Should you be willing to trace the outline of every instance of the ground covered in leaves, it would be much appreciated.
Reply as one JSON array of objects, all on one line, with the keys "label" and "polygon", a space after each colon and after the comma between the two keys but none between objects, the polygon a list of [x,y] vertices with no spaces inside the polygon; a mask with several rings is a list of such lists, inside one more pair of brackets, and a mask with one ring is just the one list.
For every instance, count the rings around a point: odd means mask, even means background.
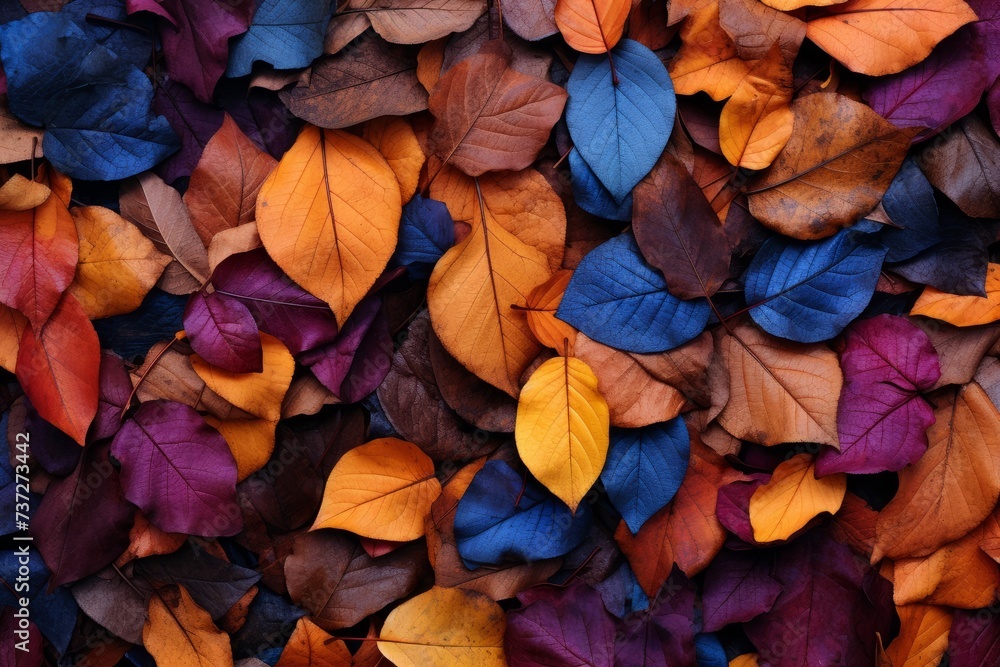
[{"label": "ground covered in leaves", "polygon": [[0,4],[0,427],[10,451],[0,458],[0,665],[175,667],[820,666],[1000,665],[1000,2],[993,0],[227,0],[12,0]]}]

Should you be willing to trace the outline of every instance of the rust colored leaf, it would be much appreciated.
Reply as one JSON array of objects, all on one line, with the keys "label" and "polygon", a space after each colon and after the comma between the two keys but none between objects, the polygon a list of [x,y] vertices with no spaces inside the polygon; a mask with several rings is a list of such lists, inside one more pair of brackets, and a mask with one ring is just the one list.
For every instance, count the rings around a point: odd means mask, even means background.
[{"label": "rust colored leaf", "polygon": [[554,16],[556,25],[569,46],[580,52],[594,54],[604,53],[611,50],[621,38],[631,6],[630,0],[558,0],[555,5]]}]

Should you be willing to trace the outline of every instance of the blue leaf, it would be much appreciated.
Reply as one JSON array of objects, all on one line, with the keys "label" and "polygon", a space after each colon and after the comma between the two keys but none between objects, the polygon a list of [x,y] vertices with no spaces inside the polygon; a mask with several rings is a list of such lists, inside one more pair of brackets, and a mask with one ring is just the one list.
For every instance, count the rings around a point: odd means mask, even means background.
[{"label": "blue leaf", "polygon": [[[258,586],[258,592],[251,602],[243,625],[233,636],[234,657],[238,660],[243,658],[254,657],[270,648],[280,648],[290,636],[298,619],[307,614],[305,610],[291,604],[282,597],[265,586]],[[261,639],[271,638],[270,642]]]},{"label": "blue leaf", "polygon": [[584,211],[609,220],[626,221],[630,220],[632,216],[632,193],[627,194],[620,204],[614,198],[597,177],[577,150],[572,148],[568,159],[572,176],[572,189],[574,200]]},{"label": "blue leaf", "polygon": [[887,250],[884,246],[872,244],[868,236],[844,230],[833,236],[819,241],[800,241],[776,236],[765,242],[745,273],[745,294],[752,319],[768,333],[801,343],[819,342],[836,336],[865,309],[872,297]]},{"label": "blue leaf", "polygon": [[444,203],[415,194],[409,202],[404,206],[400,223],[398,243],[391,262],[391,266],[406,266],[412,278],[419,279],[428,277],[437,261],[454,243],[454,225],[448,209]]},{"label": "blue leaf", "polygon": [[594,586],[600,592],[605,606],[608,611],[620,619],[633,613],[648,610],[650,600],[642,588],[628,562],[623,560],[618,569],[601,582]]},{"label": "blue leaf", "polygon": [[662,274],[644,261],[632,235],[627,233],[607,241],[587,254],[574,272],[556,315],[594,340],[625,351],[640,353],[656,353],[672,349],[692,339],[704,330],[711,310],[706,299],[680,300],[669,293]]},{"label": "blue leaf", "polygon": [[508,557],[529,562],[564,555],[580,544],[586,537],[593,518],[588,504],[582,504],[574,517],[568,507],[531,478],[526,480],[503,461],[488,461],[476,475],[458,505],[454,521],[454,531],[459,553],[470,569],[485,564],[499,564]]},{"label": "blue leaf", "polygon": [[676,99],[672,83],[665,67],[653,51],[635,41],[624,39],[611,51],[619,84],[614,85],[609,58],[605,55],[580,55],[566,86],[569,97],[566,109],[566,120],[575,146],[597,176],[618,202],[622,202],[632,189],[653,167],[665,148],[672,129],[676,110]]},{"label": "blue leaf", "polygon": [[122,0],[74,0],[63,7],[60,13],[69,17],[94,41],[107,49],[118,58],[141,69],[149,61],[152,51],[151,37],[147,33],[101,22],[93,19],[88,20],[87,15],[103,17],[116,21],[129,22],[129,17]]},{"label": "blue leaf", "polygon": [[695,646],[697,663],[698,667],[726,667],[729,665],[724,648],[716,635],[709,633],[700,633],[695,636]]},{"label": "blue leaf", "polygon": [[[25,555],[19,551],[27,542],[15,543],[14,551],[0,551],[0,576],[9,586],[0,586],[0,606],[19,607],[19,597],[29,598],[30,619],[61,655],[66,652],[76,623],[78,606],[67,588],[61,586],[54,589],[50,595],[46,590],[50,574],[37,550],[29,548]],[[25,567],[28,574],[22,574]]]},{"label": "blue leaf", "polygon": [[331,0],[314,0],[308,3],[297,0],[261,0],[248,31],[232,42],[226,75],[230,77],[240,77],[251,73],[254,61],[264,61],[278,69],[292,69],[305,67],[322,54],[325,33],[333,8]]},{"label": "blue leaf", "polygon": [[103,349],[110,349],[125,359],[131,359],[138,355],[144,355],[155,343],[173,338],[175,333],[183,328],[183,313],[188,297],[171,295],[154,287],[136,310],[130,313],[97,320],[93,322]]},{"label": "blue leaf", "polygon": [[612,429],[610,446],[605,466],[600,476],[610,499],[633,534],[637,533],[644,523],[671,500],[680,486],[687,469],[690,445],[690,437],[684,420],[678,417],[669,421],[638,429]]},{"label": "blue leaf", "polygon": [[883,206],[890,219],[902,228],[883,226],[880,235],[880,241],[888,247],[887,262],[900,262],[911,258],[944,239],[938,218],[938,210],[931,185],[912,159],[907,159],[894,178],[882,201]]}]

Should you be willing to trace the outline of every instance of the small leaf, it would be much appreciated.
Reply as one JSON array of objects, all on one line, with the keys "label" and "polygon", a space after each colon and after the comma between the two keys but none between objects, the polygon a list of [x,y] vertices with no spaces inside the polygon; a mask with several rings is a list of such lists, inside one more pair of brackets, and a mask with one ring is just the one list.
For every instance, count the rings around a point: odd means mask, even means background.
[{"label": "small leaf", "polygon": [[306,617],[298,618],[293,633],[282,650],[281,655],[275,667],[351,667],[352,657],[345,643],[341,640],[336,640]]},{"label": "small leaf", "polygon": [[331,0],[322,0],[312,3],[302,4],[288,0],[263,0],[257,7],[248,31],[234,40],[230,50],[226,75],[230,77],[239,77],[251,74],[254,62],[265,61],[277,69],[290,69],[306,67],[322,52],[325,32],[333,8]]},{"label": "small leaf", "polygon": [[425,531],[424,520],[441,490],[440,484],[434,474],[433,462],[416,445],[394,438],[381,438],[351,450],[343,456],[334,468],[327,482],[322,505],[311,529],[340,528],[368,538],[403,541],[419,538]]},{"label": "small leaf", "polygon": [[750,499],[749,514],[755,540],[760,543],[787,539],[803,527],[816,516],[823,512],[834,514],[838,511],[846,492],[846,475],[838,473],[817,479],[815,475],[815,463],[809,454],[798,454],[778,465],[769,481],[756,489]]},{"label": "small leaf", "polygon": [[265,333],[260,333],[260,342],[262,353],[262,372],[233,372],[212,365],[197,355],[192,357],[191,362],[195,370],[210,389],[233,405],[259,418],[274,422],[278,421],[284,396],[290,384],[294,370],[294,358],[278,339]]},{"label": "small leaf", "polygon": [[223,667],[234,663],[228,635],[216,627],[209,614],[195,603],[185,588],[178,585],[163,588],[154,593],[149,602],[148,618],[143,629],[143,644],[156,661],[158,667]]},{"label": "small leaf", "polygon": [[184,312],[184,327],[193,349],[205,361],[226,371],[237,373],[260,373],[264,367],[260,333],[249,309],[237,299],[217,292],[209,293],[199,291],[192,296]]},{"label": "small leaf", "polygon": [[631,6],[627,0],[558,0],[555,5],[554,20],[566,43],[572,48],[583,53],[592,54],[602,54],[612,49],[621,39]]},{"label": "small leaf", "polygon": [[900,633],[889,645],[886,651],[886,656],[892,667],[917,667],[918,665],[932,663],[942,658],[949,644],[948,636],[952,626],[953,612],[944,607],[916,604],[896,607],[900,618]]},{"label": "small leaf", "polygon": [[377,0],[359,0],[351,5],[352,9],[367,10],[366,15],[376,33],[390,42],[404,44],[415,44],[427,42],[444,37],[454,32],[462,32],[469,29],[486,10],[486,0],[396,0],[389,6],[385,6]]},{"label": "small leaf", "polygon": [[597,389],[597,378],[585,363],[573,357],[557,357],[547,361],[535,370],[521,391],[515,428],[515,438],[519,455],[532,474],[575,512],[580,502],[597,479],[604,465],[609,445],[609,421],[607,404]]},{"label": "small leaf", "polygon": [[577,333],[575,329],[564,322],[556,318],[555,314],[572,274],[571,270],[560,270],[553,274],[548,280],[537,287],[529,294],[525,305],[527,322],[533,334],[538,342],[564,355],[572,356]]},{"label": "small leaf", "polygon": [[988,267],[986,285],[986,296],[960,296],[946,293],[927,285],[910,311],[910,315],[922,315],[963,327],[987,324],[1000,320],[1000,264],[990,263]]}]

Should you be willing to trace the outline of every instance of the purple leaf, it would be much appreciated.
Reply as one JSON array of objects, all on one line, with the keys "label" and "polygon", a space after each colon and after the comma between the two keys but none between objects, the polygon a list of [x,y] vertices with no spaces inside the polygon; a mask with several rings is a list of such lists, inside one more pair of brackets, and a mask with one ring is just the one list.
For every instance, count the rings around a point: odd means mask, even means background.
[{"label": "purple leaf", "polygon": [[128,6],[129,12],[148,10],[167,19],[173,25],[160,27],[159,33],[163,46],[167,70],[173,80],[188,86],[197,98],[211,104],[216,83],[225,71],[229,50],[229,38],[247,31],[254,9],[254,0],[159,0],[129,0]]},{"label": "purple leaf", "polygon": [[377,298],[367,298],[357,306],[334,341],[304,353],[298,360],[310,368],[319,380],[343,402],[352,403],[360,400],[375,390],[386,376],[391,365],[393,350],[387,320],[381,308],[381,301]]},{"label": "purple leaf", "polygon": [[[260,148],[277,159],[281,158],[294,142],[303,122],[294,116],[280,100],[276,92],[257,88],[247,91],[243,90],[224,96],[224,107],[243,132]],[[224,79],[219,88],[228,91],[237,87],[238,83]]]},{"label": "purple leaf", "polygon": [[874,665],[875,632],[887,635],[891,614],[871,603],[863,588],[866,576],[872,570],[866,561],[821,531],[813,531],[780,550],[774,574],[783,587],[771,610],[743,626],[747,635],[759,651],[761,664],[771,667],[800,667],[804,665]]},{"label": "purple leaf", "polygon": [[237,467],[229,448],[223,437],[192,408],[172,401],[156,400],[143,403],[132,418],[122,426],[111,445],[111,454],[121,462],[121,476],[126,498],[138,506],[155,526],[165,531],[210,537],[235,535],[243,528],[236,493]]},{"label": "purple leaf", "polygon": [[770,479],[770,475],[765,473],[754,473],[749,482],[734,482],[726,485],[719,489],[717,498],[716,515],[723,527],[747,543],[753,545],[757,544],[753,537],[753,531],[749,519],[749,501],[755,490]]},{"label": "purple leaf", "polygon": [[995,606],[987,609],[975,610],[956,610],[948,639],[948,651],[950,658],[949,667],[979,667],[1000,664],[1000,623]]},{"label": "purple leaf", "polygon": [[972,34],[973,40],[982,46],[989,69],[990,82],[995,81],[1000,74],[1000,0],[968,0],[968,4],[977,14],[979,20],[969,25]]},{"label": "purple leaf", "polygon": [[989,111],[991,124],[997,134],[1000,135],[1000,79],[998,79],[988,93],[987,100]]},{"label": "purple leaf", "polygon": [[28,409],[25,418],[25,431],[31,434],[31,452],[44,470],[58,477],[64,477],[70,474],[78,464],[82,451],[80,445],[62,431],[40,416],[36,409],[26,400]]},{"label": "purple leaf", "polygon": [[276,337],[295,355],[335,340],[338,332],[335,318],[328,305],[299,287],[271,260],[263,249],[231,256],[218,265],[211,279],[217,293],[237,298],[248,307],[261,330]]},{"label": "purple leaf", "polygon": [[781,584],[769,574],[774,566],[772,560],[759,550],[747,551],[732,551],[727,549],[722,551],[709,566],[706,572],[703,596],[704,632],[714,632],[729,624],[749,621],[770,610],[782,589]]},{"label": "purple leaf", "polygon": [[201,102],[194,95],[190,89],[180,83],[167,79],[157,86],[152,105],[152,111],[165,117],[181,141],[181,148],[157,167],[156,171],[167,183],[171,183],[179,178],[190,175],[197,164],[206,144],[221,126],[224,118],[224,112]]},{"label": "purple leaf", "polygon": [[955,121],[972,111],[992,81],[982,47],[971,38],[971,33],[963,29],[937,46],[930,56],[918,64],[897,74],[874,79],[865,91],[864,97],[874,110],[900,128],[923,128],[914,138],[914,142],[923,141],[933,136]]},{"label": "purple leaf", "polygon": [[691,581],[675,568],[655,597],[649,601],[649,610],[635,613],[621,621],[616,641],[615,656],[615,667],[630,667],[640,665],[647,667],[672,667],[676,665],[696,665],[694,614],[695,589]]},{"label": "purple leaf", "polygon": [[31,522],[31,532],[44,561],[52,573],[51,586],[77,581],[104,568],[122,554],[129,544],[129,532],[132,526],[135,509],[123,496],[118,472],[109,460],[107,444],[87,446],[77,466],[68,477],[54,481],[49,485]]},{"label": "purple leaf", "polygon": [[190,299],[184,314],[184,327],[194,351],[210,364],[234,373],[260,372],[262,368],[262,349],[258,327],[248,307],[236,298],[215,292],[208,294],[199,289]]},{"label": "purple leaf", "polygon": [[529,589],[519,594],[518,598],[525,606],[508,614],[504,643],[506,656],[511,667],[552,667],[586,665],[597,667],[611,667],[614,663],[615,621],[604,607],[601,595],[587,584],[576,583],[565,589],[549,586],[541,586]]},{"label": "purple leaf", "polygon": [[817,459],[817,476],[839,472],[864,474],[899,470],[917,460],[927,448],[926,430],[934,421],[933,408],[918,394],[933,387],[941,375],[937,354],[928,336],[918,327],[905,318],[884,314],[853,324],[845,333],[846,346],[841,358],[844,382],[838,406],[838,426],[840,450],[824,449]]},{"label": "purple leaf", "polygon": [[88,440],[95,441],[111,437],[120,429],[123,410],[130,397],[133,388],[122,358],[113,352],[106,350],[102,350],[99,377],[99,399],[97,412],[91,425]]}]

